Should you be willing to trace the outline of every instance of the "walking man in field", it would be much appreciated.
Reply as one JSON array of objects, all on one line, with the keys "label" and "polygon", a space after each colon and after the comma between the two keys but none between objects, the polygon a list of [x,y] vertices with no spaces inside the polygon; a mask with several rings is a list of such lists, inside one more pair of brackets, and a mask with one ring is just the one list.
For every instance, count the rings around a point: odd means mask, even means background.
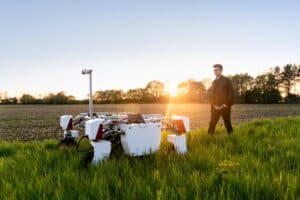
[{"label": "walking man in field", "polygon": [[233,87],[230,79],[222,75],[223,70],[223,66],[220,64],[215,64],[213,67],[216,78],[213,82],[211,90],[210,100],[211,102],[211,116],[208,133],[212,135],[214,134],[216,126],[221,116],[223,118],[225,126],[229,135],[233,133],[233,128],[231,122],[231,107],[233,104],[233,100],[234,96]]}]

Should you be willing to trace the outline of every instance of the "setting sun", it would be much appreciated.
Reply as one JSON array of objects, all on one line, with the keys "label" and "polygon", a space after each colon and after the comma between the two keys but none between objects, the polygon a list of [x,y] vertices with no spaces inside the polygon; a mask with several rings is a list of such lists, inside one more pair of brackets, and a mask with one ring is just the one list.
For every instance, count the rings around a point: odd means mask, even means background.
[{"label": "setting sun", "polygon": [[174,97],[175,95],[176,97],[178,93],[177,90],[177,85],[172,85],[169,87],[169,91],[170,95]]},{"label": "setting sun", "polygon": [[178,95],[178,91],[177,87],[178,83],[172,82],[173,83],[168,82],[167,84],[166,82],[165,88],[165,92],[171,96],[174,97]]}]

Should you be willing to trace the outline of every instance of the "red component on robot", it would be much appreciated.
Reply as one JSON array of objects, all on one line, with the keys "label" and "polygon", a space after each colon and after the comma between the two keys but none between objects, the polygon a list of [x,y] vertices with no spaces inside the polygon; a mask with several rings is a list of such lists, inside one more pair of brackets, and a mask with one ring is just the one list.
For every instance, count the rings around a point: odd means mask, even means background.
[{"label": "red component on robot", "polygon": [[103,127],[104,129],[103,124],[100,124],[99,127],[96,137],[96,139],[94,140],[98,141],[102,139],[103,139]]},{"label": "red component on robot", "polygon": [[173,119],[173,124],[174,128],[178,135],[180,135],[186,132],[185,126],[183,120],[179,119]]},{"label": "red component on robot", "polygon": [[72,117],[69,121],[67,128],[67,130],[73,130],[73,122]]}]

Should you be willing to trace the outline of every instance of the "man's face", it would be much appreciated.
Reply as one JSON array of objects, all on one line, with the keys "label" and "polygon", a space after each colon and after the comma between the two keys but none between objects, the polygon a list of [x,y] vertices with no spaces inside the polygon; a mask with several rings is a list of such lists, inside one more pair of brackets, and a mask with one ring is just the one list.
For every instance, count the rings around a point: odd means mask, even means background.
[{"label": "man's face", "polygon": [[218,77],[222,75],[222,71],[219,67],[215,67],[214,70],[215,75]]}]

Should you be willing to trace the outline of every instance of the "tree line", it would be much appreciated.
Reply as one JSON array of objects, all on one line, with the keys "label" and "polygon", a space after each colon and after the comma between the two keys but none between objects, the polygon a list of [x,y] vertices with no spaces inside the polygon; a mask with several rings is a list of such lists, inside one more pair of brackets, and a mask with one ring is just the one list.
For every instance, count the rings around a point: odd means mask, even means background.
[{"label": "tree line", "polygon": [[[235,103],[300,103],[300,98],[299,94],[293,94],[293,88],[295,87],[296,81],[300,81],[300,65],[288,64],[282,67],[274,67],[267,72],[254,77],[247,73],[237,74],[229,76],[232,82],[235,92]],[[208,98],[211,88],[206,88],[203,82],[190,79],[177,85],[177,96],[171,96],[165,84],[159,81],[151,81],[143,88],[139,88],[131,89],[126,92],[122,90],[105,90],[96,91],[94,95],[94,102],[99,104],[138,103],[208,103],[209,99]],[[83,104],[88,103],[88,100],[78,100],[73,96],[68,95],[64,92],[60,92],[56,94],[51,93],[46,96],[41,98],[37,98],[29,94],[23,94],[19,99],[15,97],[9,98],[4,98],[0,97],[1,104]]]},{"label": "tree line", "polygon": [[1,104],[75,104],[88,103],[88,100],[76,100],[76,98],[74,96],[68,95],[64,92],[62,91],[56,94],[50,93],[49,94],[45,96],[40,98],[36,98],[36,97],[30,94],[24,94],[19,98],[15,97],[7,98],[0,97]]},{"label": "tree line", "polygon": [[[235,91],[235,102],[240,103],[300,103],[299,91],[300,87],[300,65],[288,64],[282,67],[276,67],[271,69],[267,72],[256,77],[253,77],[246,73],[244,74],[237,74],[230,77],[232,81]],[[291,90],[297,86],[298,83],[298,94],[294,94],[296,92]]]}]

